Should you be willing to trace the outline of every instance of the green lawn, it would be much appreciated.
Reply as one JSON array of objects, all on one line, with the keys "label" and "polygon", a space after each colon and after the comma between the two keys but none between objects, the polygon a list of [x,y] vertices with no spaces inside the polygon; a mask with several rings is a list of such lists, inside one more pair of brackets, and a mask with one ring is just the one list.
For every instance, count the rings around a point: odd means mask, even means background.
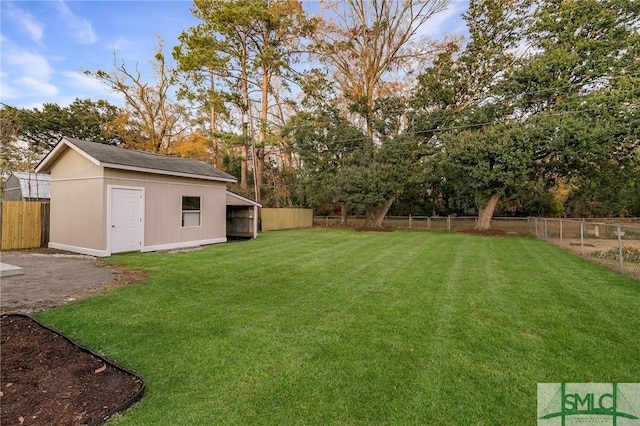
[{"label": "green lawn", "polygon": [[515,425],[535,424],[537,382],[640,382],[640,284],[538,240],[527,238],[493,238],[447,233],[406,232],[368,233],[315,229],[264,233],[257,240],[211,246],[201,251],[176,254],[149,253],[114,256],[110,261],[145,269],[149,280],[37,315],[38,319],[68,334],[73,339],[102,353],[140,375],[148,386],[143,400],[118,420],[117,425],[300,424],[464,424]]}]

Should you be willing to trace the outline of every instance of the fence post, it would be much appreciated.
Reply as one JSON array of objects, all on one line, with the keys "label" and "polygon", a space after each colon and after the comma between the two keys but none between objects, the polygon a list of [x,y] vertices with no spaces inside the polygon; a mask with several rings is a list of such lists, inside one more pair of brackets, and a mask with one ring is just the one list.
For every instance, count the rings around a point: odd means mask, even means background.
[{"label": "fence post", "polygon": [[448,215],[447,218],[447,230],[449,231],[451,230],[451,226],[450,215]]},{"label": "fence post", "polygon": [[620,271],[623,272],[624,270],[623,251],[622,241],[621,228],[620,226],[617,227],[618,239],[618,243],[620,262]]},{"label": "fence post", "polygon": [[431,230],[431,217],[428,217],[427,220],[427,229],[430,230]]},{"label": "fence post", "polygon": [[328,222],[329,216],[327,215],[325,219],[325,227],[328,227]]},{"label": "fence post", "polygon": [[538,225],[539,218],[537,217],[535,217],[535,234],[537,238],[539,238]]},{"label": "fence post", "polygon": [[583,220],[580,224],[580,242],[581,252],[581,256],[584,256],[584,218]]},{"label": "fence post", "polygon": [[412,229],[412,216],[410,213],[409,218],[409,229]]},{"label": "fence post", "polygon": [[545,241],[548,241],[548,221],[546,217],[544,220],[544,236]]},{"label": "fence post", "polygon": [[560,241],[560,247],[562,247],[563,243],[563,223],[562,218],[559,219],[559,223]]}]

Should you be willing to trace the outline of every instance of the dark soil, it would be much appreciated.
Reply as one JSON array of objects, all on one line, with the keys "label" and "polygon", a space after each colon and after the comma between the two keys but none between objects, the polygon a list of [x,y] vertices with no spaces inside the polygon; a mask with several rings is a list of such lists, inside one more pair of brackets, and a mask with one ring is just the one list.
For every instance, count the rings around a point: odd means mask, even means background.
[{"label": "dark soil", "polygon": [[100,425],[118,411],[125,409],[142,395],[144,384],[139,378],[119,368],[107,361],[73,344],[63,336],[40,325],[29,317],[16,315],[8,315],[1,318],[0,373],[0,416],[3,425]]},{"label": "dark soil", "polygon": [[523,234],[516,232],[497,229],[488,229],[482,230],[471,228],[467,229],[459,230],[457,232],[461,233],[481,235],[494,236],[523,236]]},{"label": "dark soil", "polygon": [[392,232],[396,231],[396,229],[389,227],[369,227],[360,226],[352,228],[356,231],[363,232]]}]

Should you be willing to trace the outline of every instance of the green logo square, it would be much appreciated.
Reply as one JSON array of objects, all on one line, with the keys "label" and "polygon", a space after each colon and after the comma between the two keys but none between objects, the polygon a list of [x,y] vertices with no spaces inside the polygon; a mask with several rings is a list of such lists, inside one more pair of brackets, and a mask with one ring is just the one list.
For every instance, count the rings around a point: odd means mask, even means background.
[{"label": "green logo square", "polygon": [[640,426],[640,383],[539,383],[537,395],[537,425],[542,426],[580,426],[585,425]]}]

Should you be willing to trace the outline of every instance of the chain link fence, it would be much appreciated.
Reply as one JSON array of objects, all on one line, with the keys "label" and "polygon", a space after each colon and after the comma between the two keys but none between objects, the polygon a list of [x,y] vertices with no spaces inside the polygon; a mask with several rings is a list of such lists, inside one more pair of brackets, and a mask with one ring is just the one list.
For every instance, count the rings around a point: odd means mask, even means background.
[{"label": "chain link fence", "polygon": [[[613,222],[609,219],[573,219],[494,217],[492,221],[492,228],[524,235],[532,235],[577,254],[587,259],[640,281],[640,218],[620,219]],[[384,226],[396,229],[430,231],[457,231],[474,228],[478,217],[398,216],[387,216],[384,220]],[[340,226],[341,216],[314,216],[314,227],[333,227]],[[365,216],[348,216],[347,221],[348,226],[353,227],[364,226]]]},{"label": "chain link fence", "polygon": [[565,249],[573,252],[589,260],[620,272],[625,275],[640,281],[640,221],[636,219],[621,219],[617,221],[608,223],[603,220],[591,219],[578,220],[570,219],[528,218],[529,232],[539,238]]},{"label": "chain link fence", "polygon": [[[410,230],[441,231],[456,231],[473,228],[477,221],[477,217],[471,216],[386,216],[382,225],[395,229]],[[528,218],[516,218],[496,217],[492,219],[495,228],[509,232],[524,233],[528,232]],[[314,216],[314,226],[319,227],[332,227],[339,226],[341,221],[341,216]],[[347,218],[348,226],[353,227],[363,226],[365,222],[365,217],[352,215]]]}]

